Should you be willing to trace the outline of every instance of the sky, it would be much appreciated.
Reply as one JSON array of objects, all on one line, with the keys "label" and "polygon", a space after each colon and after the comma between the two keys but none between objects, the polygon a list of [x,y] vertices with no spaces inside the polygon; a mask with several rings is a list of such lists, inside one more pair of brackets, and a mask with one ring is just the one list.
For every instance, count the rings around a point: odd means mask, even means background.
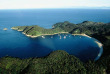
[{"label": "sky", "polygon": [[109,7],[110,7],[110,0],[0,0],[0,9],[24,9],[39,8],[73,8],[88,7],[106,7],[104,8]]}]

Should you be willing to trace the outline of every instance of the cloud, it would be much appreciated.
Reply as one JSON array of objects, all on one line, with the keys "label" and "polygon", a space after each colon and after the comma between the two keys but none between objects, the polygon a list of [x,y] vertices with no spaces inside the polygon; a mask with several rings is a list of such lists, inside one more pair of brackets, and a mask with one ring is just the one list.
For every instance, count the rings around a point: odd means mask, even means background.
[{"label": "cloud", "polygon": [[103,7],[101,6],[105,7],[103,6],[110,7],[110,0],[0,0],[0,9],[17,9],[32,8],[62,8],[77,7],[83,7],[81,6],[86,7]]}]

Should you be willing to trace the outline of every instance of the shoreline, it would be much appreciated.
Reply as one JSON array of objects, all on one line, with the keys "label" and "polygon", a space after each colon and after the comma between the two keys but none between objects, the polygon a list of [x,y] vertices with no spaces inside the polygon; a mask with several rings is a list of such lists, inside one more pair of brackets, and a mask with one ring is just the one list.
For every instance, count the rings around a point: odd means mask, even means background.
[{"label": "shoreline", "polygon": [[62,32],[51,34],[43,34],[35,36],[27,35],[27,34],[23,32],[21,33],[27,36],[32,38],[36,38],[40,36],[52,35],[63,33],[67,33],[66,34],[69,32]]},{"label": "shoreline", "polygon": [[[51,34],[43,34],[35,36],[29,35],[23,32],[21,33],[28,37],[32,38],[36,38],[42,36],[51,35],[60,34],[64,34],[62,33],[70,34],[67,32],[62,32]],[[93,38],[85,34],[72,34],[72,35],[76,36],[74,35],[79,35],[88,37],[89,38]],[[95,41],[96,45],[97,43],[100,48],[104,45],[103,44],[97,41]],[[14,30],[16,29],[14,28],[10,28]],[[19,31],[23,31],[21,30],[16,30]]]},{"label": "shoreline", "polygon": [[97,41],[94,42],[97,43],[100,48],[104,45],[103,44]]},{"label": "shoreline", "polygon": [[[61,32],[50,34],[42,34],[34,36],[26,34],[27,33],[22,32],[22,34],[26,35],[28,37],[35,38],[41,36],[45,35],[43,36],[48,35],[52,35],[59,34],[62,33],[60,34],[65,33],[70,33],[68,32]],[[71,34],[74,35],[78,35],[85,36],[89,38],[91,38],[91,37],[85,34]],[[17,30],[17,28],[12,27],[11,29],[19,31],[23,31],[21,30]]]},{"label": "shoreline", "polygon": [[[43,34],[35,36],[32,36],[27,34],[23,32],[21,33],[27,36],[27,37],[36,38],[40,36],[53,35],[57,34],[61,34],[65,33],[66,34],[70,34],[67,32],[62,32],[51,34]],[[74,35],[78,35],[85,36],[89,38],[91,38],[91,37],[85,34],[71,34]]]},{"label": "shoreline", "polygon": [[[59,34],[66,33],[66,34],[70,32],[62,32],[51,34],[43,34],[35,36],[29,35],[23,32],[21,33],[28,37],[35,38],[39,37],[40,36],[52,35]],[[74,35],[78,35],[85,36],[89,38],[91,38],[91,37],[85,34],[71,34]],[[19,31],[23,31],[22,30],[18,30],[15,28],[11,28],[11,29]]]},{"label": "shoreline", "polygon": [[[99,47],[100,48],[104,45],[102,43],[95,40],[95,42]],[[85,34],[71,34],[74,35],[78,35],[85,36],[91,38],[93,38]]]},{"label": "shoreline", "polygon": [[85,36],[89,38],[93,38],[85,34],[71,34],[74,35],[78,35]]}]

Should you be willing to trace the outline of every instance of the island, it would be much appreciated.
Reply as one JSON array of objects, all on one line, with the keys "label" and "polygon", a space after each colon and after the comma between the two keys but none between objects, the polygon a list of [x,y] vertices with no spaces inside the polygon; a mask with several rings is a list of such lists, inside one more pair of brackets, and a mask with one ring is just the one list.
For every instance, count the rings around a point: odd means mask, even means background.
[{"label": "island", "polygon": [[[69,33],[73,35],[79,35],[88,36],[89,38],[93,37],[97,39],[102,43],[103,43],[103,49],[104,49],[103,54],[99,60],[95,61],[89,60],[91,61],[83,62],[76,57],[72,55],[70,55],[66,52],[61,50],[54,51],[49,54],[48,56],[40,58],[30,58],[24,59],[16,58],[8,56],[0,58],[0,73],[3,74],[3,73],[8,74],[40,74],[38,73],[45,74],[64,74],[62,73],[71,74],[109,74],[110,72],[110,23],[95,22],[87,21],[81,22],[83,23],[75,24],[71,23],[67,21],[63,22],[57,23],[52,26],[52,29],[45,29],[36,25],[30,26],[21,26],[13,27],[11,28],[18,31],[22,31],[26,36],[32,37],[36,37],[46,35],[50,35],[62,33]],[[99,43],[95,42],[100,46],[102,46],[102,44]]]}]

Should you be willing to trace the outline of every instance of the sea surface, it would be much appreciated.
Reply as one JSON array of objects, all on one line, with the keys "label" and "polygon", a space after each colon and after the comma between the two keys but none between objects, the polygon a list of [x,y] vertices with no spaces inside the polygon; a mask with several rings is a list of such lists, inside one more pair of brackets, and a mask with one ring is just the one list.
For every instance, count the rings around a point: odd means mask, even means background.
[{"label": "sea surface", "polygon": [[74,24],[80,23],[84,21],[88,21],[101,22],[107,23],[110,22],[110,9],[23,9],[25,10],[21,9],[15,9],[11,10],[12,9],[8,10],[0,10],[0,29],[4,28],[5,27],[19,26],[28,25],[38,25],[45,28],[51,28],[53,24],[60,22],[68,21],[72,23],[76,23]]},{"label": "sea surface", "polygon": [[[103,47],[100,48],[98,44],[94,41],[98,41],[96,39],[83,36],[79,35],[73,36],[75,35],[67,34],[60,34],[45,36],[41,37],[43,36],[36,38],[29,38],[19,32],[15,31],[14,31],[11,33],[10,34],[7,30],[4,35],[3,33],[0,40],[0,57],[9,56],[22,58],[25,59],[23,58],[38,57],[43,57],[48,55],[52,52],[56,50],[63,50],[67,52],[71,55],[73,55],[79,58],[81,58],[79,59],[83,61],[94,60],[98,60],[100,57],[103,51]],[[8,38],[3,36],[5,36],[6,33],[8,36]]]},{"label": "sea surface", "polygon": [[[55,50],[64,50],[68,52],[69,54],[74,55],[79,58],[83,60],[87,60],[92,59],[97,60],[101,55],[103,51],[103,50],[102,46],[100,49],[98,46],[94,41],[95,41],[94,39],[82,36],[73,36],[70,34],[67,35],[63,34],[59,35],[49,36],[45,36],[45,38],[40,37],[32,39],[32,38],[27,37],[20,32],[14,31],[16,30],[11,30],[11,27],[16,26],[34,25],[38,25],[45,28],[52,28],[52,25],[56,23],[61,22],[68,21],[75,24],[80,23],[84,21],[89,21],[100,22],[109,23],[110,21],[110,10],[108,9],[23,9],[17,9],[19,10],[14,9],[12,10],[0,10],[0,57],[9,56],[22,58],[37,57],[41,57],[46,56],[51,52]],[[7,32],[3,30],[3,28],[8,28]],[[62,37],[60,40],[60,36]],[[66,38],[63,37],[66,36]]]}]

